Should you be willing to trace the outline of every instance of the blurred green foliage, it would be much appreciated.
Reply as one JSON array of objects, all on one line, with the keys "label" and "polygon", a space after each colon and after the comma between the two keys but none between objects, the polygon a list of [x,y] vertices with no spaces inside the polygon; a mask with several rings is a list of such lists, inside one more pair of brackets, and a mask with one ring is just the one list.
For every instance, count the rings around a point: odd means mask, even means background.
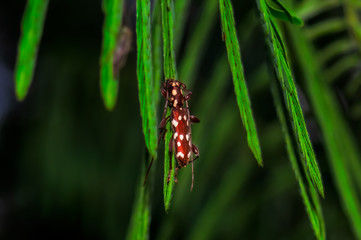
[{"label": "blurred green foliage", "polygon": [[[217,0],[179,1],[157,0],[150,9],[149,1],[137,1],[144,15],[137,15],[135,1],[124,1],[123,12],[115,12],[117,18],[122,15],[122,24],[138,35],[133,42],[126,64],[119,72],[118,99],[114,98],[114,108],[112,112],[105,110],[99,90],[100,63],[103,42],[102,27],[107,18],[100,3],[95,1],[50,1],[36,66],[27,65],[35,74],[26,100],[15,106],[2,123],[0,138],[0,149],[4,164],[1,174],[0,202],[4,213],[0,215],[1,238],[17,239],[35,236],[39,239],[125,239],[300,239],[355,239],[361,239],[360,210],[360,160],[361,108],[360,79],[361,47],[359,33],[361,5],[355,0],[330,1],[306,0],[294,1],[258,0],[258,5],[253,1],[219,1],[230,3],[219,12]],[[160,119],[164,104],[160,99],[159,87],[164,78],[176,77],[179,65],[179,81],[185,82],[194,94],[189,102],[191,113],[200,118],[201,123],[192,127],[193,141],[200,149],[200,159],[195,162],[195,183],[193,191],[189,191],[191,180],[191,167],[179,171],[178,181],[168,193],[165,213],[162,182],[167,165],[163,166],[161,161],[155,161],[147,185],[143,187],[144,175],[152,155],[157,154],[167,162],[167,142],[162,141],[156,154],[143,130],[154,129],[154,120],[151,128],[141,123],[146,119]],[[258,134],[264,167],[259,169],[247,145],[247,133],[243,129],[232,81],[232,72],[242,70],[228,65],[225,44],[237,52],[238,46],[242,53],[242,67],[248,90]],[[24,1],[22,6],[10,4],[0,10],[10,28],[0,28],[5,33],[20,26],[21,20],[11,16],[21,16],[26,6]],[[232,12],[229,4],[233,4],[234,23],[229,26],[236,42],[222,43],[222,15]],[[6,42],[0,42],[0,47],[9,47],[14,60],[16,53],[16,43],[5,46]],[[37,52],[37,45],[32,44],[27,52]],[[139,73],[145,63],[148,67],[143,75]],[[137,89],[140,79],[147,87]],[[162,73],[162,54],[164,54],[164,77]],[[142,114],[142,108],[154,109]],[[319,197],[316,190],[325,195],[324,199]],[[148,105],[153,98],[154,108]],[[19,57],[24,50],[19,48]],[[34,55],[29,60],[35,63]],[[149,99],[142,103],[142,97]]]}]

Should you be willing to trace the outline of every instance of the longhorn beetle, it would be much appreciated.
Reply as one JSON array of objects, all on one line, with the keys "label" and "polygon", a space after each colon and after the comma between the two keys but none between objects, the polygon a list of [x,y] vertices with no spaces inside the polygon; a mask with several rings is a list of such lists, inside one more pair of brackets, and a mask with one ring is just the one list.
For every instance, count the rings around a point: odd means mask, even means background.
[{"label": "longhorn beetle", "polygon": [[[172,165],[171,154],[174,153],[178,164],[175,171],[175,182],[178,182],[177,178],[178,170],[186,166],[190,163],[192,163],[192,181],[191,190],[193,189],[194,177],[194,168],[193,163],[199,156],[198,148],[192,144],[191,131],[191,123],[199,123],[200,121],[197,117],[190,115],[188,101],[192,95],[191,91],[187,89],[185,84],[173,79],[169,79],[161,86],[161,94],[166,100],[162,119],[159,126],[160,132],[159,140],[164,137],[166,130],[166,124],[170,120],[173,134],[169,144],[170,168],[167,181],[169,182]],[[171,112],[169,116],[166,117],[167,107],[171,107]],[[193,152],[195,156],[193,160]]]}]

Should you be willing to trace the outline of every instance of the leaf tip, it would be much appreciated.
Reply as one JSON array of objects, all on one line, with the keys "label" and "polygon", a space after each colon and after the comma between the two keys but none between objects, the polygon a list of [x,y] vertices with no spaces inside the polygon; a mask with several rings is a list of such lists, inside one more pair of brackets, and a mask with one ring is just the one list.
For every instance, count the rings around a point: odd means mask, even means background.
[{"label": "leaf tip", "polygon": [[21,88],[16,87],[15,93],[16,97],[16,99],[20,102],[24,100],[27,94],[27,91]]}]

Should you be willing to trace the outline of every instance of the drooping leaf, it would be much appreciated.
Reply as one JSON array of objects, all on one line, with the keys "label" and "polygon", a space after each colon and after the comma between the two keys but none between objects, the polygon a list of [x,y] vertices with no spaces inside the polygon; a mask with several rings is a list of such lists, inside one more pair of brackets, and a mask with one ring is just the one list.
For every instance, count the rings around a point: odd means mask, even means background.
[{"label": "drooping leaf", "polygon": [[162,80],[162,69],[163,71],[162,64],[162,31],[161,0],[156,0],[154,4],[152,22],[152,42],[153,64],[153,68],[154,92],[155,106],[158,106],[159,101],[160,97],[160,87]]},{"label": "drooping leaf", "polygon": [[[322,213],[322,210],[317,191],[314,187],[311,180],[308,175],[306,175],[308,186],[309,192],[307,191],[300,169],[298,165],[297,157],[291,135],[290,130],[287,123],[285,112],[283,107],[280,93],[277,84],[274,79],[271,88],[277,112],[278,117],[281,123],[282,130],[286,144],[286,148],[291,165],[294,172],[300,188],[300,193],[302,198],[314,232],[318,240],[325,239],[325,225]],[[301,161],[303,170],[307,170],[304,161]]]},{"label": "drooping leaf", "polygon": [[[174,177],[175,179],[175,165],[176,163],[175,158],[173,153],[169,154],[169,144],[172,136],[172,132],[171,127],[169,122],[166,127],[167,131],[165,137],[165,148],[164,157],[165,155],[164,164],[164,188],[163,186],[164,201],[165,211],[168,212],[170,208],[172,196],[175,184]],[[170,110],[166,111],[169,115],[170,111]]]},{"label": "drooping leaf", "polygon": [[[173,13],[174,9],[172,0],[161,0],[162,19],[163,37],[163,43],[164,65],[164,73],[165,79],[177,79],[176,66],[174,48],[174,27],[173,21],[174,15]],[[169,154],[169,145],[170,139],[172,135],[172,130],[169,123],[167,125],[167,131],[165,137],[165,146],[164,169],[164,199],[165,211],[168,212],[169,211],[174,185],[175,163],[174,154]],[[170,110],[167,108],[167,115],[170,115]],[[169,179],[168,183],[168,175],[170,171],[171,173]],[[170,169],[170,161],[173,163]]]},{"label": "drooping leaf", "polygon": [[102,48],[100,65],[101,65],[100,81],[101,91],[102,96],[106,109],[111,110],[115,108],[118,90],[118,75],[117,71],[114,66],[114,62],[116,51],[117,44],[122,23],[123,7],[123,0],[103,0],[103,11],[105,15],[103,29],[103,41]]},{"label": "drooping leaf", "polygon": [[248,94],[248,92],[243,72],[243,67],[242,65],[239,44],[236,33],[234,17],[233,16],[233,9],[230,0],[220,0],[219,3],[224,41],[225,41],[227,50],[228,58],[229,63],[233,77],[234,88],[237,99],[238,104],[243,125],[246,128],[248,144],[256,159],[258,164],[262,166],[262,160],[260,146],[257,134],[255,122],[253,118],[250,100]]},{"label": "drooping leaf", "polygon": [[352,225],[354,232],[358,239],[361,239],[361,207],[358,195],[361,191],[361,180],[360,176],[361,166],[361,156],[356,143],[352,134],[352,130],[348,127],[347,122],[342,116],[342,112],[335,96],[322,75],[321,69],[314,57],[314,50],[307,40],[304,33],[297,29],[290,29],[292,39],[295,44],[296,55],[300,63],[301,69],[304,73],[304,78],[310,98],[312,104],[321,129],[324,136],[325,148],[327,152],[336,186],[338,190],[344,209]]},{"label": "drooping leaf", "polygon": [[149,239],[149,229],[151,217],[150,192],[151,187],[149,183],[153,180],[149,179],[147,185],[143,186],[144,176],[146,171],[148,161],[145,161],[145,159],[150,158],[149,154],[145,154],[144,153],[145,157],[142,162],[141,167],[141,172],[137,186],[136,190],[136,194],[129,227],[126,238],[128,240],[142,240]]},{"label": "drooping leaf", "polygon": [[174,47],[174,22],[173,24],[174,14],[173,15],[174,10],[173,1],[171,0],[161,0],[162,12],[163,39],[163,43],[164,65],[164,71],[165,79],[177,79],[176,65]]},{"label": "drooping leaf", "polygon": [[282,37],[278,29],[276,22],[272,21],[272,18],[265,0],[257,0],[258,9],[259,9],[264,32],[267,37],[267,43],[271,53],[274,67],[280,87],[282,90],[283,96],[293,130],[293,134],[296,140],[298,146],[298,150],[302,160],[305,161],[306,169],[307,169],[306,173],[310,178],[320,194],[324,197],[324,193],[321,175],[309,136],[304,119],[302,110],[299,102],[296,88],[289,63],[287,59],[287,53],[283,43]]},{"label": "drooping leaf", "polygon": [[32,80],[35,68],[38,50],[43,30],[49,0],[28,0],[22,22],[21,32],[21,36],[18,48],[18,52],[15,71],[15,88],[16,96],[19,101],[22,101],[26,96]]},{"label": "drooping leaf", "polygon": [[153,73],[151,39],[151,23],[150,0],[138,0],[137,5],[137,72],[139,92],[139,97],[142,120],[143,131],[147,148],[154,160],[157,156],[157,126],[155,98],[155,94],[158,90],[154,90]]}]

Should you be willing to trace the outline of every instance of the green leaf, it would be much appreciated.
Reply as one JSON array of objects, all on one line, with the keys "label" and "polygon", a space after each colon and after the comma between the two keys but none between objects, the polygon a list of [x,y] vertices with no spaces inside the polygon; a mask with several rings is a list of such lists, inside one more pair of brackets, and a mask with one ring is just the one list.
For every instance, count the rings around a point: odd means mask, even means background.
[{"label": "green leaf", "polygon": [[279,81],[279,85],[282,90],[285,103],[292,126],[294,136],[298,146],[298,150],[302,160],[305,161],[306,169],[307,169],[306,173],[310,178],[320,194],[324,197],[324,193],[321,175],[307,130],[302,111],[298,98],[298,96],[294,80],[292,76],[291,69],[287,57],[283,42],[276,23],[272,21],[270,12],[265,0],[257,0],[257,3],[263,25],[264,32],[267,37],[267,41],[272,57],[275,72]]},{"label": "green leaf", "polygon": [[[165,140],[165,148],[164,157],[165,155],[164,164],[164,189],[163,187],[164,201],[165,211],[168,212],[170,208],[173,190],[174,190],[175,180],[175,166],[176,162],[173,153],[169,154],[169,145],[172,135],[172,130],[169,122],[166,127],[167,133],[166,131]],[[171,113],[169,109],[167,111],[167,115]],[[168,175],[170,180],[168,183]]]},{"label": "green leaf", "polygon": [[[343,113],[335,95],[325,81],[317,61],[314,59],[315,54],[311,44],[307,40],[304,33],[297,29],[290,29],[292,39],[294,43],[297,58],[300,62],[301,70],[304,73],[306,86],[318,121],[324,137],[325,148],[328,154],[328,158],[335,182],[337,188],[343,205],[343,208],[352,225],[354,232],[358,239],[361,239],[361,208],[359,196],[361,189],[361,156],[356,142],[352,134],[352,129],[348,126],[347,121],[342,117]],[[360,189],[358,192],[356,186]]]},{"label": "green leaf", "polygon": [[147,166],[147,161],[143,161],[150,155],[144,154],[147,156],[143,160],[141,166],[141,172],[139,180],[137,186],[137,191],[134,203],[131,220],[130,221],[130,226],[128,227],[128,231],[126,239],[129,240],[143,240],[149,238],[149,230],[151,215],[150,193],[151,183],[152,179],[149,179],[147,185],[143,186],[144,176],[146,171],[145,170]]},{"label": "green leaf", "polygon": [[[163,43],[164,65],[164,73],[165,79],[177,79],[176,66],[174,48],[174,40],[173,17],[173,13],[174,9],[172,0],[161,0],[162,17],[163,35]],[[171,200],[174,187],[175,161],[173,154],[169,154],[169,145],[170,139],[172,135],[172,130],[167,123],[167,132],[165,136],[165,146],[164,169],[164,199],[165,211],[168,212],[170,207]],[[171,170],[170,182],[167,181],[168,177],[169,170]],[[167,108],[167,115],[170,115],[170,110]],[[172,167],[170,168],[170,160],[172,163]]]},{"label": "green leaf", "polygon": [[142,120],[143,131],[147,148],[152,157],[156,160],[157,154],[157,126],[155,98],[158,90],[154,90],[153,73],[151,39],[151,23],[150,0],[137,0],[137,21],[136,25],[137,35],[137,72],[139,92],[139,97]]},{"label": "green leaf", "polygon": [[21,36],[18,48],[18,52],[16,65],[15,72],[15,86],[16,96],[19,101],[22,101],[26,96],[32,80],[36,63],[38,49],[42,34],[49,0],[29,0],[28,1],[22,21]]},{"label": "green leaf", "polygon": [[163,37],[163,43],[164,65],[164,71],[165,79],[177,79],[176,65],[174,49],[174,27],[173,18],[174,20],[173,14],[174,10],[173,1],[171,0],[161,0],[162,14]]},{"label": "green leaf", "polygon": [[153,16],[152,23],[152,40],[153,66],[154,92],[155,106],[158,106],[159,101],[160,97],[159,91],[160,89],[160,85],[163,80],[162,79],[162,29],[161,6],[161,2],[160,0],[156,0],[154,4]]},{"label": "green leaf", "polygon": [[243,72],[243,67],[242,65],[239,44],[236,33],[234,17],[233,16],[233,9],[230,0],[220,0],[219,2],[223,34],[226,45],[228,55],[228,59],[231,70],[233,76],[233,80],[235,92],[237,99],[238,104],[243,125],[246,128],[248,144],[256,159],[258,164],[262,166],[262,160],[260,147],[259,140],[257,135],[255,122],[253,118],[250,100],[248,94],[248,92]]},{"label": "green leaf", "polygon": [[[306,175],[308,186],[310,193],[308,193],[304,182],[302,176],[300,169],[298,165],[297,157],[294,149],[294,145],[291,136],[289,126],[288,128],[285,112],[283,107],[279,89],[274,79],[271,88],[274,99],[278,117],[281,123],[282,129],[286,144],[286,148],[292,168],[294,172],[300,188],[300,193],[302,198],[313,229],[317,239],[325,239],[325,225],[322,213],[321,206],[317,193],[317,191],[312,184],[312,182],[308,175]],[[306,167],[304,161],[301,161],[304,170],[306,171]]]},{"label": "green leaf", "polygon": [[271,15],[274,17],[293,24],[302,26],[303,25],[303,21],[299,18],[291,11],[284,6],[280,1],[276,0],[266,0],[266,3],[268,7],[268,9]]},{"label": "green leaf", "polygon": [[103,0],[103,11],[105,15],[104,23],[103,28],[103,40],[100,66],[101,64],[100,83],[102,96],[105,106],[109,111],[115,108],[116,103],[118,88],[118,79],[116,69],[114,69],[114,59],[118,38],[122,23],[123,7],[123,0]]}]

